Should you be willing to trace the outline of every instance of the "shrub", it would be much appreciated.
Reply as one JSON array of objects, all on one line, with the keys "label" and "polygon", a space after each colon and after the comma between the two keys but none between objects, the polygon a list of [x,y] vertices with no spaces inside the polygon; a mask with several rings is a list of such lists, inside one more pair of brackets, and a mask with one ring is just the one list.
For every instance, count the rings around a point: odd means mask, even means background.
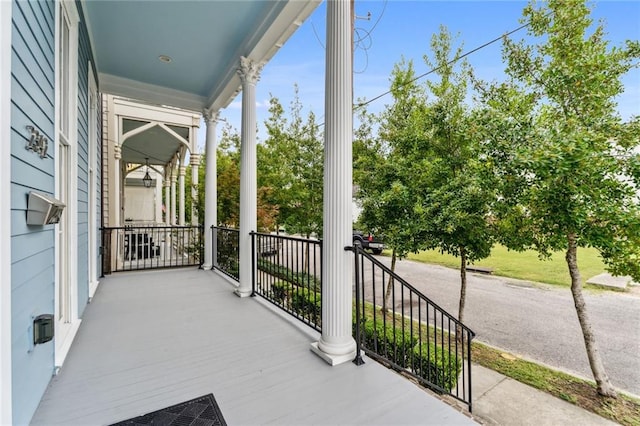
[{"label": "shrub", "polygon": [[391,361],[404,369],[409,366],[412,350],[416,343],[416,338],[407,332],[403,332],[399,326],[397,329],[391,321],[385,324],[381,321],[374,323],[370,320],[365,320],[362,327],[363,337],[363,344],[366,348]]},{"label": "shrub", "polygon": [[283,306],[289,306],[289,294],[292,288],[290,284],[281,281],[277,281],[271,285],[271,296],[274,302]]},{"label": "shrub", "polygon": [[442,389],[448,391],[455,387],[460,373],[462,369],[461,363],[457,361],[456,354],[438,345],[424,343],[413,348],[413,369],[415,374]]},{"label": "shrub", "polygon": [[303,288],[298,288],[296,289],[291,289],[289,293],[291,300],[291,306],[294,312],[295,312],[319,326],[321,322],[321,293],[314,292]]},{"label": "shrub", "polygon": [[277,264],[266,259],[258,259],[257,264],[257,269],[263,271],[277,278],[295,285],[311,288],[314,291],[320,291],[321,287],[320,280],[314,276],[303,272],[295,272],[285,266]]}]

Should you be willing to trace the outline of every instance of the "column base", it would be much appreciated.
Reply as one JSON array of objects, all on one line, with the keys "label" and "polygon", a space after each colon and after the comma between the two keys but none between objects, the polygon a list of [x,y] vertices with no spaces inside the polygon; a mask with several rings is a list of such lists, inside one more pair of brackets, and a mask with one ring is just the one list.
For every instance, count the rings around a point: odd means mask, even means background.
[{"label": "column base", "polygon": [[247,290],[236,289],[234,292],[238,297],[242,298],[251,296],[252,292],[252,290],[251,289]]},{"label": "column base", "polygon": [[211,264],[203,264],[202,267],[203,270],[211,270],[213,267],[213,265]]},{"label": "column base", "polygon": [[310,346],[311,351],[317,355],[331,366],[334,366],[348,362],[353,361],[356,355],[356,350],[351,351],[345,354],[336,355],[332,354],[328,354],[320,349],[317,342],[313,342]]}]

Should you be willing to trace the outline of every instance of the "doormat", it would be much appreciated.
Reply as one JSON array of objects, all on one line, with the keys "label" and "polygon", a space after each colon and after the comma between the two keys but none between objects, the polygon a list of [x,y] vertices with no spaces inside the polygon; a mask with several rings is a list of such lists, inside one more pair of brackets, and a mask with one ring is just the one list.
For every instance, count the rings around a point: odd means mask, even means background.
[{"label": "doormat", "polygon": [[176,425],[226,426],[226,423],[212,393],[187,401],[137,417],[115,423],[110,426],[139,425],[160,425],[165,426]]}]

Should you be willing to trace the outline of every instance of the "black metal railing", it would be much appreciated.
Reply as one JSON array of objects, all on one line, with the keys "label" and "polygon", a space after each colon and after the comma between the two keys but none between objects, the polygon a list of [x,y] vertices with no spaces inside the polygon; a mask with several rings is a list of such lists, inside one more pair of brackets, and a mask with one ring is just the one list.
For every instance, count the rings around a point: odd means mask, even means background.
[{"label": "black metal railing", "polygon": [[322,247],[321,241],[293,237],[253,232],[252,236],[254,249],[256,253],[256,265],[252,282],[254,295],[259,295],[316,330],[321,331],[322,298],[321,293]]},{"label": "black metal railing", "polygon": [[113,272],[162,268],[193,266],[201,266],[203,257],[203,229],[199,226],[158,226],[154,225],[140,226],[127,226],[120,227],[108,227],[102,228],[103,244],[103,270],[105,274]]},{"label": "black metal railing", "polygon": [[[359,354],[361,349],[369,356],[413,377],[421,384],[437,392],[446,394],[468,405],[470,412],[472,408],[471,364],[471,342],[475,333],[396,274],[374,257],[364,252],[360,245],[346,248],[354,252],[356,286],[355,293],[354,332]],[[361,362],[358,356],[354,362]]]},{"label": "black metal railing", "polygon": [[211,226],[212,238],[213,268],[220,271],[237,281],[239,280],[239,230],[225,227]]}]

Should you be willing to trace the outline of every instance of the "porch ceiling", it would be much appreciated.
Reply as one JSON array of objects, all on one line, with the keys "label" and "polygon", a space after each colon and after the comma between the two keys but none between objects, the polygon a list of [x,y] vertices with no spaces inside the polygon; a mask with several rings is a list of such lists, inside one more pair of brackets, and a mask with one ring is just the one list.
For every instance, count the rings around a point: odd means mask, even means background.
[{"label": "porch ceiling", "polygon": [[[101,91],[161,105],[168,105],[200,112],[204,107],[225,108],[238,92],[241,84],[236,72],[240,56],[245,56],[257,62],[267,62],[321,1],[275,1],[256,0],[248,1],[125,1],[83,0],[82,5],[87,21],[87,25],[95,56]],[[163,62],[159,58],[162,54],[171,57],[171,62]]]}]

